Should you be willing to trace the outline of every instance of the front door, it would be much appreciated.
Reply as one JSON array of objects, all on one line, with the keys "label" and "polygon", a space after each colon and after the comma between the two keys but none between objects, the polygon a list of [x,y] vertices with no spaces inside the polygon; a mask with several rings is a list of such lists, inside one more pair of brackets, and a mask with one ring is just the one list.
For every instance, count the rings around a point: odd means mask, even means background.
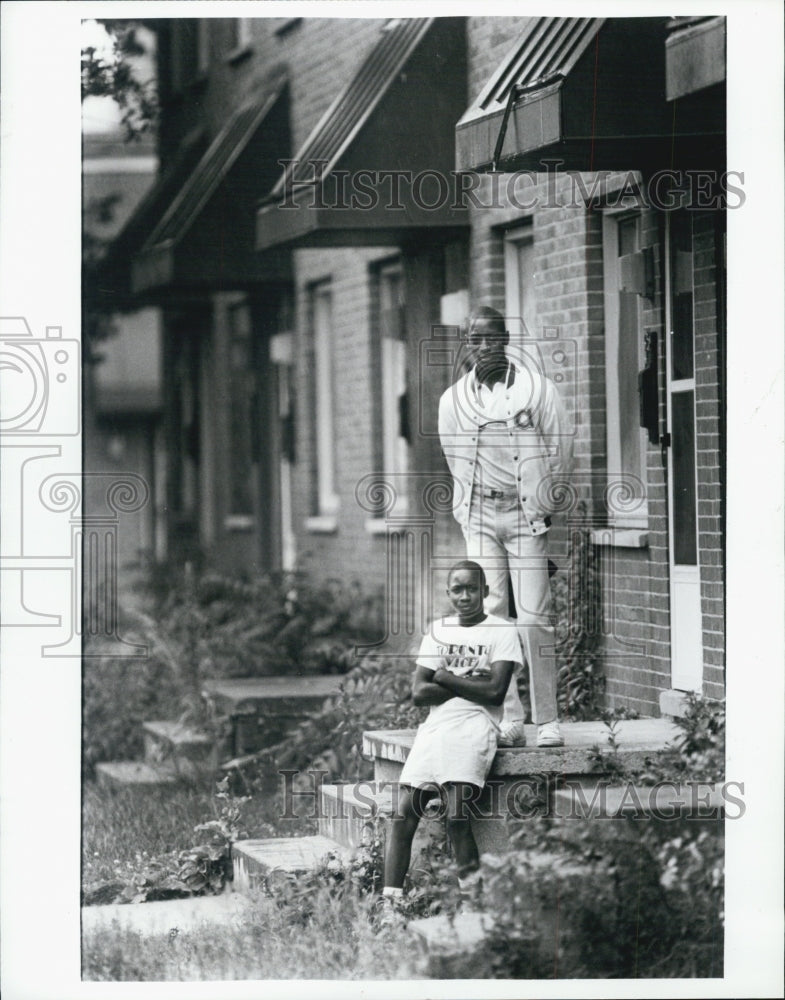
[{"label": "front door", "polygon": [[701,604],[697,525],[696,433],[696,393],[694,343],[693,250],[691,213],[682,210],[666,215],[666,369],[668,446],[667,451],[672,689],[687,691],[701,691],[703,676]]}]

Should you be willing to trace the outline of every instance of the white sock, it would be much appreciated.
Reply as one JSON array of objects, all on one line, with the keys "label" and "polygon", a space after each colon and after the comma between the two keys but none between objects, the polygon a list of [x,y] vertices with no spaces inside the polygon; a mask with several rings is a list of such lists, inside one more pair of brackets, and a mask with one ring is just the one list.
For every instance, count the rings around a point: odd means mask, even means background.
[{"label": "white sock", "polygon": [[384,886],[382,895],[385,897],[397,900],[401,900],[403,896],[403,887]]},{"label": "white sock", "polygon": [[480,882],[481,876],[480,871],[476,870],[463,878],[458,879],[460,891],[467,891],[476,886]]}]

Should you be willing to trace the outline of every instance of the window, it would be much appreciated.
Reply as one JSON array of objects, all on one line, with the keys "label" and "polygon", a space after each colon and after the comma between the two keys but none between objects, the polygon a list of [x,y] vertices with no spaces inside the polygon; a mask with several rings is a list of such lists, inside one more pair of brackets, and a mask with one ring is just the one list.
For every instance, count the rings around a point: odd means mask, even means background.
[{"label": "window", "polygon": [[307,526],[312,531],[334,531],[337,525],[338,498],[335,487],[335,454],[332,309],[330,284],[322,283],[311,287],[309,291],[310,343],[313,406],[311,414],[312,468],[311,514]]},{"label": "window", "polygon": [[646,499],[645,432],[640,425],[638,374],[645,364],[640,314],[640,283],[632,277],[643,260],[640,245],[641,219],[639,213],[607,212],[603,216],[603,243],[607,449],[609,520],[618,527],[645,527],[647,523]]},{"label": "window", "polygon": [[235,530],[252,529],[254,521],[254,501],[253,492],[255,455],[253,445],[253,429],[255,425],[254,369],[252,351],[252,326],[249,306],[244,300],[230,305],[227,312],[229,361],[229,435],[232,451],[232,459],[228,466],[230,478],[228,501],[228,514],[225,525],[228,529]]},{"label": "window", "polygon": [[172,26],[172,88],[176,93],[205,75],[209,65],[209,32],[208,21],[204,19],[185,18],[174,20]]},{"label": "window", "polygon": [[534,250],[531,224],[506,231],[504,238],[505,276],[505,311],[512,344],[523,339],[536,338],[536,299],[534,281]]},{"label": "window", "polygon": [[170,494],[173,509],[179,520],[189,521],[195,517],[198,508],[199,496],[200,433],[199,420],[200,405],[199,390],[199,373],[200,365],[198,336],[185,324],[177,328],[172,339],[172,456]]},{"label": "window", "polygon": [[[372,325],[375,341],[376,398],[380,401],[374,412],[373,428],[375,440],[374,451],[375,466],[387,476],[397,495],[395,512],[398,516],[406,512],[405,475],[409,467],[409,430],[408,409],[404,299],[404,284],[400,261],[396,260],[376,267],[372,275]],[[376,519],[384,518],[384,514],[380,511]]]},{"label": "window", "polygon": [[235,18],[230,21],[231,28],[229,46],[230,50],[228,54],[227,59],[232,62],[241,60],[244,56],[248,55],[252,46],[252,19],[246,18]]}]

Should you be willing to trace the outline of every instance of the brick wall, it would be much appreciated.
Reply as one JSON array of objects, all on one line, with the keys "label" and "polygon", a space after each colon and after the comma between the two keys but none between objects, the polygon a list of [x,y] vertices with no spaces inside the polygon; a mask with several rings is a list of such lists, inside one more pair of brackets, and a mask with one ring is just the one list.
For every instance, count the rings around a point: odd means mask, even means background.
[{"label": "brick wall", "polygon": [[330,281],[332,301],[333,363],[336,491],[341,500],[335,533],[321,534],[306,529],[309,514],[314,443],[311,439],[309,410],[313,389],[313,371],[304,364],[298,365],[297,463],[294,480],[294,514],[299,566],[322,578],[333,576],[357,578],[370,585],[381,587],[386,573],[386,537],[368,532],[365,522],[372,516],[360,506],[354,497],[358,482],[375,468],[372,411],[377,402],[370,374],[372,354],[370,317],[371,299],[370,267],[373,262],[391,256],[390,248],[366,249],[296,250],[298,357],[303,360],[309,325],[308,312],[308,291],[315,282]]},{"label": "brick wall", "polygon": [[522,31],[529,18],[517,17],[468,17],[467,22],[467,35],[469,66],[468,87],[470,104],[474,101],[506,55]]},{"label": "brick wall", "polygon": [[[505,177],[501,178],[500,194],[491,199],[490,179],[485,177],[477,195],[483,206],[498,201],[504,206],[472,210],[471,284],[472,298],[505,310],[504,229],[531,219],[535,259],[535,292],[537,299],[537,337],[550,327],[574,345],[575,365],[562,388],[565,401],[575,414],[575,486],[598,525],[607,517],[603,496],[606,479],[605,325],[604,321],[601,213],[569,205],[569,178],[559,177],[550,189],[544,177],[525,191],[525,200],[537,206],[526,213],[505,199]],[[647,444],[645,458],[648,509],[647,544],[642,547],[604,546],[597,551],[604,587],[602,653],[608,703],[659,715],[659,693],[671,687],[667,496],[666,477],[658,444]],[[717,333],[713,219],[695,215],[695,283],[699,536],[704,648],[704,693],[721,697],[723,682],[723,592],[718,371],[720,355]],[[662,252],[662,221],[654,211],[641,212],[641,247],[652,247],[657,284],[653,301],[641,297],[640,331],[657,331],[660,393],[660,429],[666,426]],[[555,524],[550,543],[558,561],[566,556],[567,534]]]},{"label": "brick wall", "polygon": [[721,385],[721,350],[715,258],[715,218],[712,212],[694,212],[693,220],[696,410],[696,439],[698,494],[698,532],[704,659],[704,693],[712,697],[724,697],[724,506],[722,484],[722,455],[723,389]]}]

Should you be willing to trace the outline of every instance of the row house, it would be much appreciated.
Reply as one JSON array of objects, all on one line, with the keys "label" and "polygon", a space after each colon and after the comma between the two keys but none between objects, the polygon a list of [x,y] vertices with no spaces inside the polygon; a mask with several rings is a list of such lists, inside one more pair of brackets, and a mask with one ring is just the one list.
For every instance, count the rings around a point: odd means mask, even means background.
[{"label": "row house", "polygon": [[463,552],[462,537],[450,514],[450,484],[436,433],[438,397],[462,370],[461,329],[473,304],[489,304],[505,312],[514,351],[555,379],[571,416],[577,461],[553,544],[556,561],[567,567],[571,526],[579,515],[603,570],[602,644],[609,702],[652,714],[678,711],[682,691],[723,692],[724,219],[726,199],[724,18],[466,18],[391,19],[182,19],[157,22],[161,111],[158,182],[119,237],[103,283],[111,292],[159,307],[163,320],[166,547],[177,561],[205,552],[214,565],[251,574],[295,568],[387,589],[390,634],[412,639],[432,608],[445,566]]}]

